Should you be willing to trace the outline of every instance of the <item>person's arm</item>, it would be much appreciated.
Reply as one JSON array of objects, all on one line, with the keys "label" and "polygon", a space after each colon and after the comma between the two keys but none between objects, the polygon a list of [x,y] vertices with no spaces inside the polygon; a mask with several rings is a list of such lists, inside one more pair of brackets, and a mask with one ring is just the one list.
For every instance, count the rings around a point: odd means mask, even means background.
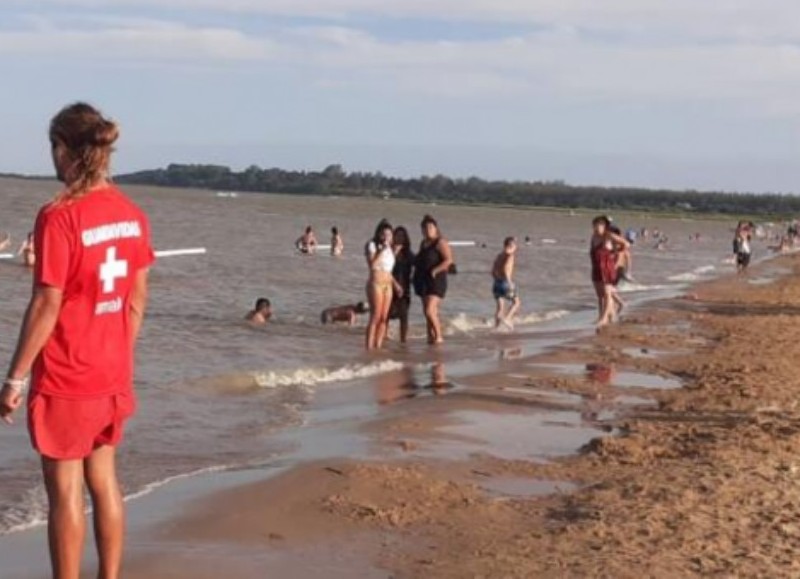
[{"label": "person's arm", "polygon": [[432,277],[435,277],[442,273],[448,272],[450,267],[453,263],[452,251],[448,242],[443,238],[439,240],[437,247],[442,257],[443,261],[431,271]]},{"label": "person's arm", "polygon": [[374,241],[368,243],[366,251],[366,256],[368,265],[371,271],[380,257],[383,250],[383,248],[377,246]]},{"label": "person's arm", "polygon": [[130,321],[133,344],[137,341],[143,321],[148,299],[148,282],[149,268],[137,271],[130,297]]},{"label": "person's arm", "polygon": [[628,251],[630,248],[630,244],[624,237],[610,232],[609,237],[614,244],[620,245],[620,251]]},{"label": "person's arm", "polygon": [[[52,287],[38,286],[34,292],[26,312],[21,329],[16,350],[7,375],[9,380],[18,381],[26,379],[30,372],[34,362],[49,339],[56,325],[63,298],[62,291]],[[0,392],[0,418],[11,424],[11,416],[22,404],[24,393],[22,388],[16,388],[6,384]]]},{"label": "person's arm", "polygon": [[504,276],[508,283],[513,285],[513,276],[514,262],[515,258],[513,255],[509,255],[505,261],[503,272]]}]

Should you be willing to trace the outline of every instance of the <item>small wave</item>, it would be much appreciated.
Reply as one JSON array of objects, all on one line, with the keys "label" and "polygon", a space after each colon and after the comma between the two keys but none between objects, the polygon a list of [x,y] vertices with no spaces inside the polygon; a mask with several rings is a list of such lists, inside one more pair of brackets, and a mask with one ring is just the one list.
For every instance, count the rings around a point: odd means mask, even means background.
[{"label": "small wave", "polygon": [[[449,320],[445,333],[451,335],[458,333],[468,334],[478,330],[493,330],[495,326],[494,318],[481,318],[468,316],[467,314],[462,313]],[[539,324],[560,319],[572,313],[567,310],[556,310],[543,313],[531,313],[518,316],[514,321],[516,327]]]},{"label": "small wave", "polygon": [[665,290],[674,288],[674,286],[657,284],[655,285],[650,285],[638,283],[625,282],[621,282],[617,289],[618,293],[629,293],[648,292]]},{"label": "small wave", "polygon": [[[3,520],[0,524],[0,536],[23,532],[43,526],[47,523],[47,503],[44,488],[40,485],[29,490],[12,510],[3,513]],[[147,484],[139,490],[123,497],[125,502],[142,498],[171,483],[198,476],[231,470],[235,466],[224,466],[220,465],[196,470],[186,473],[179,474],[156,481]],[[85,512],[90,513],[92,509],[88,508]]]},{"label": "small wave", "polygon": [[668,278],[670,281],[679,282],[689,282],[696,281],[716,270],[716,266],[710,265],[696,268],[690,272],[675,275]]},{"label": "small wave", "polygon": [[146,484],[143,488],[131,494],[124,497],[125,502],[138,499],[150,494],[162,487],[174,482],[199,476],[209,474],[227,471],[235,467],[220,465],[195,470],[193,471],[172,476]]},{"label": "small wave", "polygon": [[26,491],[14,506],[2,513],[0,524],[0,536],[26,531],[47,524],[47,502],[43,485],[38,485]]},{"label": "small wave", "polygon": [[275,388],[285,386],[312,386],[325,383],[341,382],[370,377],[403,369],[403,363],[391,360],[364,365],[351,365],[332,370],[321,368],[304,368],[292,371],[283,372],[263,372],[254,374],[254,378],[258,386],[264,388]]}]

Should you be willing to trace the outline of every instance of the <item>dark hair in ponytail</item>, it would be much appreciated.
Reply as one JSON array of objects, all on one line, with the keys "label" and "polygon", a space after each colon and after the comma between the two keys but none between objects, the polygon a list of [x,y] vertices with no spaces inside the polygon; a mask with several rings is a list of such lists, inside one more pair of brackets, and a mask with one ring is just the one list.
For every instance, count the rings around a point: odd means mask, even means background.
[{"label": "dark hair in ponytail", "polygon": [[115,122],[106,118],[96,109],[88,104],[80,102],[65,107],[51,121],[49,135],[53,148],[62,147],[65,154],[67,166],[61,167],[59,177],[67,187],[61,198],[63,200],[71,200],[80,197],[99,181],[107,177],[113,146],[119,137],[119,128]]}]

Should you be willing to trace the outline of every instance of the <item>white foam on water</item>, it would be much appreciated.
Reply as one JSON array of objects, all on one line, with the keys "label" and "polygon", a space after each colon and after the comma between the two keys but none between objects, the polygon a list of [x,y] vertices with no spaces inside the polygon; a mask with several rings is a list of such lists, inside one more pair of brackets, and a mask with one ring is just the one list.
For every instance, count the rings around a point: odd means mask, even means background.
[{"label": "white foam on water", "polygon": [[366,378],[399,370],[405,366],[401,363],[391,359],[364,365],[350,365],[335,369],[315,368],[302,368],[294,370],[271,372],[262,372],[252,375],[260,388],[275,388],[287,386],[312,386],[325,383],[342,382]]},{"label": "white foam on water", "polygon": [[648,285],[646,284],[626,282],[621,282],[617,288],[618,293],[627,293],[648,292],[674,289],[675,286],[662,284]]},{"label": "white foam on water", "polygon": [[0,522],[0,536],[26,531],[47,524],[47,502],[43,485],[38,485],[27,490],[19,501],[10,509],[2,514],[2,522]]},{"label": "white foam on water", "polygon": [[671,276],[667,279],[670,281],[677,282],[690,282],[697,281],[707,276],[716,270],[716,266],[710,265],[709,265],[696,268],[690,272],[683,273]]},{"label": "white foam on water", "polygon": [[124,497],[125,502],[138,499],[148,495],[162,487],[174,482],[207,474],[222,472],[229,470],[234,466],[219,465],[195,470],[193,471],[172,476],[146,484],[142,489]]},{"label": "white foam on water", "polygon": [[[482,330],[495,330],[495,318],[473,317],[461,313],[449,320],[445,332],[446,335],[451,335],[459,333],[467,334]],[[543,313],[532,313],[520,315],[514,319],[514,327],[535,325],[560,319],[573,312],[566,310],[557,310]]]},{"label": "white foam on water", "polygon": [[[27,491],[23,497],[12,511],[3,514],[3,520],[0,524],[0,536],[23,532],[47,525],[47,502],[44,488],[41,484]],[[142,498],[171,483],[203,475],[227,471],[235,466],[220,465],[199,469],[165,478],[147,484],[139,490],[124,497],[124,501],[127,502]],[[92,509],[88,508],[85,512],[90,513]]]}]

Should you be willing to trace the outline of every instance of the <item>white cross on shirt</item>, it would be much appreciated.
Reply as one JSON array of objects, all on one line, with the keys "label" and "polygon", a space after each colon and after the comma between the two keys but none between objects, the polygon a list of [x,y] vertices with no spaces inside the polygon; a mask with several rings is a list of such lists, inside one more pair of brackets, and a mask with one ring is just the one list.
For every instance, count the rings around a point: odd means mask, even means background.
[{"label": "white cross on shirt", "polygon": [[128,277],[128,262],[125,260],[116,260],[116,247],[111,246],[106,250],[106,261],[100,267],[100,279],[103,284],[103,293],[113,293],[116,279]]}]

